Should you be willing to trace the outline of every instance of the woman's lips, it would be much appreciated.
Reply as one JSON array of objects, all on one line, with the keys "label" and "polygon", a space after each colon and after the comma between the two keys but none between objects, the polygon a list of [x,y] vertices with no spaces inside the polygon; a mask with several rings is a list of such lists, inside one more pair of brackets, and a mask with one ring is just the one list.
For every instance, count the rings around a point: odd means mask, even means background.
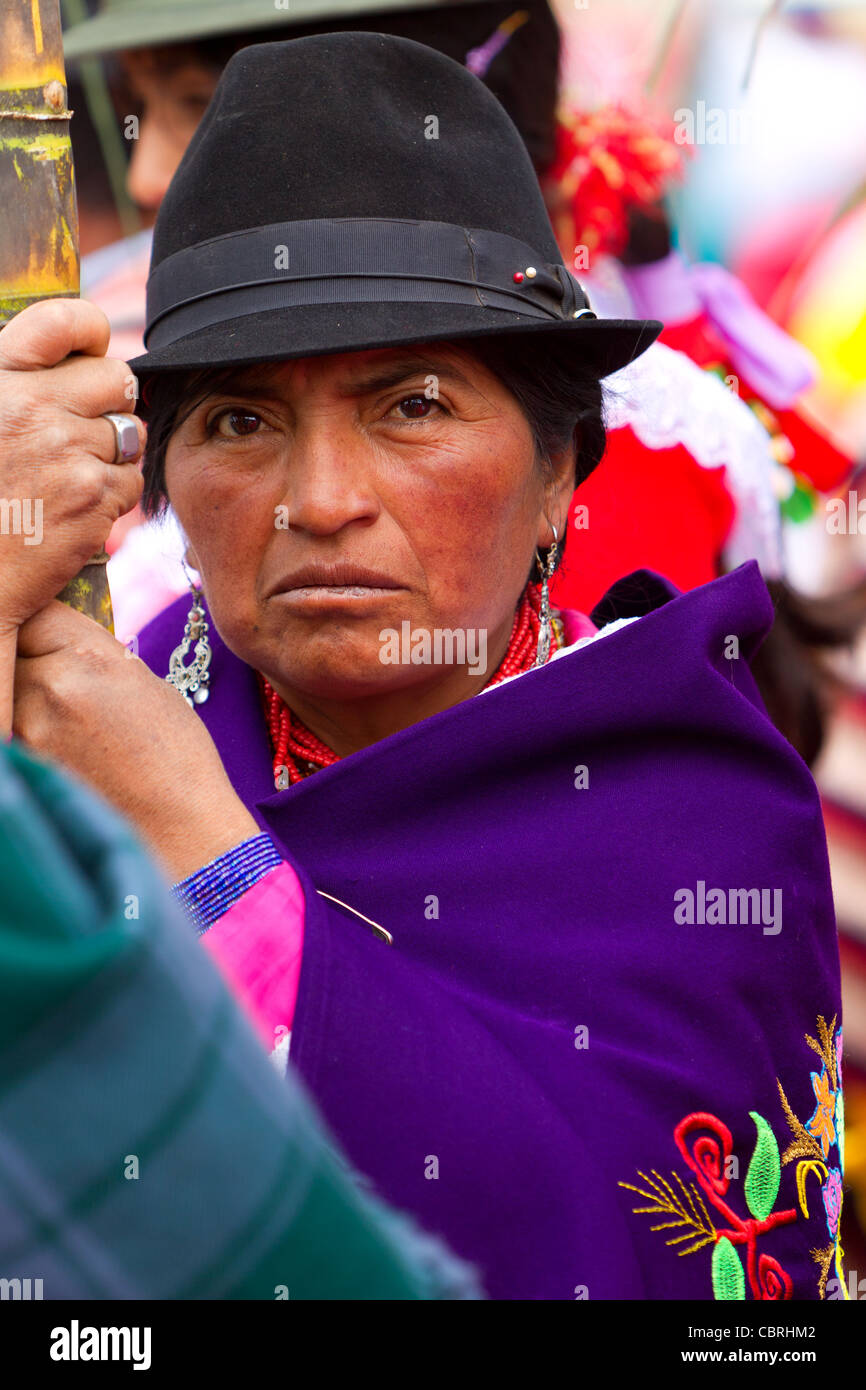
[{"label": "woman's lips", "polygon": [[284,606],[299,608],[307,607],[356,609],[365,606],[374,606],[393,598],[397,594],[404,591],[395,586],[384,586],[353,583],[349,584],[305,584],[278,592],[274,597]]},{"label": "woman's lips", "polygon": [[400,591],[403,586],[381,572],[356,564],[340,562],[330,564],[320,563],[300,567],[274,584],[266,596],[284,598],[292,594],[319,595],[326,593],[344,597],[364,597],[372,593],[377,594]]},{"label": "woman's lips", "polygon": [[396,587],[353,584],[337,585],[308,585],[298,586],[282,592],[276,596],[283,598],[303,598],[324,596],[350,598],[362,598],[374,595],[378,596],[397,592]]}]

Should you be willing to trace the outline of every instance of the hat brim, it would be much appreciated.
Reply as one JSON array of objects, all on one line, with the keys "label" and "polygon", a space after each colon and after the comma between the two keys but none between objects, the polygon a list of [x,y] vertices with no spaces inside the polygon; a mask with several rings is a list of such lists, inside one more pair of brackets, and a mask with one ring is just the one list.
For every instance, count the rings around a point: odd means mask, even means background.
[{"label": "hat brim", "polygon": [[659,321],[582,318],[574,320],[543,320],[516,312],[480,312],[477,308],[450,304],[365,303],[310,305],[264,311],[208,326],[131,361],[129,365],[141,382],[160,372],[278,361],[439,341],[462,340],[519,334],[527,339],[527,352],[533,350],[529,340],[539,338],[604,378],[629,364],[653,343],[664,326]]},{"label": "hat brim", "polygon": [[[69,61],[120,51],[182,43],[245,31],[255,32],[269,28],[290,30],[300,26],[354,18],[361,15],[437,8],[441,0],[291,0],[291,8],[262,5],[262,0],[215,0],[212,4],[187,3],[177,0],[150,0],[146,5],[119,5],[68,27],[63,34],[65,58]],[[452,4],[468,3],[472,0],[448,0]]]}]

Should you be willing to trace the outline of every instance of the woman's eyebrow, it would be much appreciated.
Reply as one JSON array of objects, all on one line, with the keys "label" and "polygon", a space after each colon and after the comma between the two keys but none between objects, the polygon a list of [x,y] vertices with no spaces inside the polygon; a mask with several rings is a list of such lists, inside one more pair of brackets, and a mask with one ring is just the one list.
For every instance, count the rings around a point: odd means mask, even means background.
[{"label": "woman's eyebrow", "polygon": [[[339,394],[345,397],[368,394],[378,390],[387,390],[398,385],[409,377],[421,374],[451,381],[470,389],[475,389],[469,378],[455,366],[447,362],[415,357],[410,357],[371,368],[365,375],[353,377],[339,387]],[[254,384],[254,378],[246,378],[240,374],[216,386],[202,398],[202,404],[216,396],[242,396],[246,399],[279,399],[282,393],[276,381]]]},{"label": "woman's eyebrow", "polygon": [[409,377],[422,373],[439,379],[448,380],[472,389],[472,382],[455,366],[447,362],[412,357],[384,364],[380,368],[372,368],[366,375],[354,377],[340,388],[340,394],[346,396],[369,394],[378,390],[383,391],[399,385]]},{"label": "woman's eyebrow", "polygon": [[280,398],[280,392],[275,383],[255,385],[240,378],[233,378],[212,387],[201,399],[200,403],[203,404],[215,397],[230,397],[235,396],[247,399],[276,399]]}]

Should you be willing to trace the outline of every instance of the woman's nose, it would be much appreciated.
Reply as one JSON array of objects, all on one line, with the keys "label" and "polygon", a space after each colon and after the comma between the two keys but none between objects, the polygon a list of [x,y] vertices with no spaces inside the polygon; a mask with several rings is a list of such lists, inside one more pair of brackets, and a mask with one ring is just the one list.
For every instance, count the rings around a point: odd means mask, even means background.
[{"label": "woman's nose", "polygon": [[156,212],[159,207],[183,155],[183,147],[171,135],[152,119],[143,118],[140,125],[138,139],[133,142],[133,150],[127,174],[127,188],[131,198],[143,210]]},{"label": "woman's nose", "polygon": [[296,438],[292,452],[290,477],[283,500],[289,528],[320,535],[331,535],[354,522],[371,522],[379,515],[380,504],[373,480],[371,445],[350,431],[343,433],[326,423],[321,429],[301,431]]}]

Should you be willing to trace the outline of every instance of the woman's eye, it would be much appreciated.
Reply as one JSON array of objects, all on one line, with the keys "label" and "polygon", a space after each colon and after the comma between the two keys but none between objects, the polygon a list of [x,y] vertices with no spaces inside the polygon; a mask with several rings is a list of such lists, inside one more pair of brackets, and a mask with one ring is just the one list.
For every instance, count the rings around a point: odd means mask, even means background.
[{"label": "woman's eye", "polygon": [[219,434],[225,437],[234,438],[246,436],[256,433],[262,422],[262,418],[253,412],[237,409],[233,409],[223,412],[213,419],[210,426],[210,432]]},{"label": "woman's eye", "polygon": [[413,395],[406,396],[397,402],[395,408],[404,419],[418,419],[427,418],[431,413],[436,402],[423,394]]}]

